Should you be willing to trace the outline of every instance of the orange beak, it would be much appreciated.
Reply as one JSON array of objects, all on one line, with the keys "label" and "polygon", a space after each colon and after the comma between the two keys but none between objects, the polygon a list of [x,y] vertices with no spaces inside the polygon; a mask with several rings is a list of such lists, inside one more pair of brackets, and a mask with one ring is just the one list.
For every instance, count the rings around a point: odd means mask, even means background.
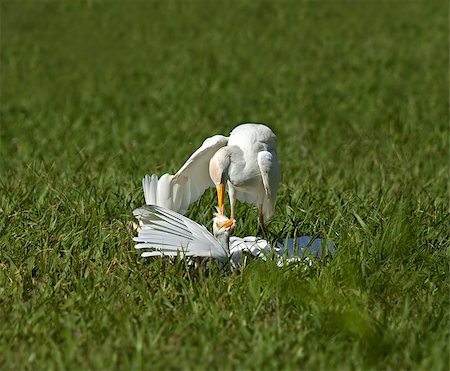
[{"label": "orange beak", "polygon": [[220,183],[216,186],[218,201],[219,213],[222,215],[224,215],[224,203],[223,205],[224,191],[225,187],[224,183]]},{"label": "orange beak", "polygon": [[219,227],[223,228],[227,228],[231,226],[233,223],[233,219],[229,219],[226,221],[221,223],[217,223]]}]

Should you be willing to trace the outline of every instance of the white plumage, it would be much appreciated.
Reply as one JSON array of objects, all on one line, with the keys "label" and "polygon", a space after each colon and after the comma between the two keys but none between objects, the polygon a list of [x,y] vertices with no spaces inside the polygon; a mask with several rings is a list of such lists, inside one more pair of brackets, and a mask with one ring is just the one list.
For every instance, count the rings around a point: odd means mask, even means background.
[{"label": "white plumage", "polygon": [[217,232],[218,238],[216,238],[203,226],[171,210],[159,206],[151,205],[145,205],[133,211],[133,215],[138,219],[140,229],[137,237],[132,239],[137,242],[136,249],[149,249],[149,251],[142,253],[143,257],[167,255],[168,256],[211,257],[223,262],[228,261],[229,257],[228,239],[230,231],[234,225],[222,230],[218,227]]},{"label": "white plumage", "polygon": [[295,239],[290,238],[282,242],[276,242],[274,249],[266,240],[251,236],[242,238],[230,235],[234,227],[234,223],[226,227],[221,227],[226,217],[217,214],[213,221],[213,235],[203,226],[171,210],[153,205],[145,205],[133,211],[134,216],[138,219],[140,228],[137,236],[132,239],[137,243],[135,248],[141,250],[147,250],[141,253],[141,257],[166,256],[195,257],[206,257],[213,258],[221,262],[231,261],[233,265],[238,264],[245,253],[264,259],[273,252],[279,258],[277,263],[280,267],[286,262],[301,261],[305,260],[310,263],[308,255],[314,257],[322,257],[323,246],[334,256],[334,248],[332,243],[306,236]]},{"label": "white plumage", "polygon": [[247,123],[239,125],[231,132],[229,137],[218,135],[208,138],[204,141],[201,147],[194,152],[175,175],[165,174],[159,178],[155,175],[143,177],[143,185],[146,204],[162,206],[183,214],[185,213],[190,204],[198,199],[206,189],[215,185],[217,187],[219,211],[224,216],[223,201],[223,194],[224,188],[228,191],[231,209],[231,219],[235,218],[235,201],[238,200],[256,205],[259,210],[259,222],[264,233],[264,218],[269,219],[273,215],[280,175],[280,168],[276,153],[276,138],[271,129],[262,124]]}]

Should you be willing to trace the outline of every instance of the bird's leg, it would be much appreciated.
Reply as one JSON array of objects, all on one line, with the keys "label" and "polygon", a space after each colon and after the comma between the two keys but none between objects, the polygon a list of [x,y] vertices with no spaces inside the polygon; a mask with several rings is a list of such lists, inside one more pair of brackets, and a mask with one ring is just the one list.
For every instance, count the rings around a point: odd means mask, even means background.
[{"label": "bird's leg", "polygon": [[261,204],[258,208],[258,223],[264,237],[267,242],[269,242],[268,234],[267,233],[264,225],[264,221],[262,209],[262,205]]}]

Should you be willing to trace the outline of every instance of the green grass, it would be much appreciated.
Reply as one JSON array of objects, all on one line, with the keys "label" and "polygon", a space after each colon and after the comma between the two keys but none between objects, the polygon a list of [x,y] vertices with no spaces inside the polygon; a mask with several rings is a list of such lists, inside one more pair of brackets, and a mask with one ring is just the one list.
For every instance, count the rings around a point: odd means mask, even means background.
[{"label": "green grass", "polygon": [[[449,365],[449,318],[448,99],[448,4],[438,1],[291,1],[168,2],[120,1],[3,1],[1,8],[0,285],[0,368],[5,369],[319,369],[403,369],[446,370]],[[272,236],[317,235],[333,239],[339,252],[334,260],[305,270],[301,265],[279,269],[272,262],[250,261],[241,272],[211,268],[196,270],[163,259],[143,260],[135,251],[127,227],[133,209],[144,203],[140,183],[143,174],[174,172],[206,136],[229,132],[237,123],[248,121],[268,122],[277,135],[282,178],[275,215],[268,226]],[[189,210],[188,216],[209,226],[215,196],[213,189]],[[256,233],[256,209],[239,204],[238,236]]]}]

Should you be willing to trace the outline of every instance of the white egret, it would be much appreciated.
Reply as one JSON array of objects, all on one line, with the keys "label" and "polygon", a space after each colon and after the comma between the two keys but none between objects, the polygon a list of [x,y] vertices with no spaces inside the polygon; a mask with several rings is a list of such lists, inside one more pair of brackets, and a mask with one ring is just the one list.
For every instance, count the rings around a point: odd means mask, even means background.
[{"label": "white egret", "polygon": [[147,205],[159,205],[184,214],[190,204],[198,199],[208,187],[215,186],[218,200],[219,214],[224,216],[224,191],[228,192],[231,210],[230,217],[222,222],[230,226],[235,218],[235,207],[236,199],[240,201],[253,204],[258,207],[258,222],[265,236],[264,219],[269,219],[273,214],[280,177],[280,167],[276,152],[276,137],[270,128],[262,124],[246,123],[238,126],[232,130],[229,137],[218,135],[208,138],[204,141],[201,147],[194,152],[175,175],[165,174],[159,178],[155,175],[144,177],[143,184],[145,200]]},{"label": "white egret", "polygon": [[324,246],[333,257],[335,252],[332,242],[326,242],[319,238],[313,239],[308,236],[303,236],[296,239],[289,238],[281,242],[276,242],[273,249],[266,240],[251,236],[242,238],[230,235],[235,225],[234,221],[230,222],[226,216],[216,214],[213,220],[213,235],[205,227],[169,209],[153,205],[145,205],[133,211],[134,216],[138,219],[139,225],[138,235],[132,239],[137,243],[135,248],[147,250],[142,253],[141,257],[166,256],[195,257],[207,257],[215,259],[223,263],[229,261],[233,266],[239,263],[245,253],[265,259],[272,251],[278,258],[277,265],[281,266],[287,263],[297,261],[306,261],[310,266],[312,262],[307,255],[321,258]]},{"label": "white egret", "polygon": [[139,229],[138,236],[132,239],[137,242],[136,249],[151,249],[141,254],[143,257],[156,256],[175,256],[179,255],[183,257],[211,257],[222,262],[227,262],[230,256],[229,247],[229,242],[230,234],[235,226],[234,222],[230,223],[224,223],[226,217],[218,214],[213,221],[213,226],[214,236],[203,226],[182,215],[175,212],[169,209],[154,205],[145,205],[133,211],[133,215],[139,220]]}]

